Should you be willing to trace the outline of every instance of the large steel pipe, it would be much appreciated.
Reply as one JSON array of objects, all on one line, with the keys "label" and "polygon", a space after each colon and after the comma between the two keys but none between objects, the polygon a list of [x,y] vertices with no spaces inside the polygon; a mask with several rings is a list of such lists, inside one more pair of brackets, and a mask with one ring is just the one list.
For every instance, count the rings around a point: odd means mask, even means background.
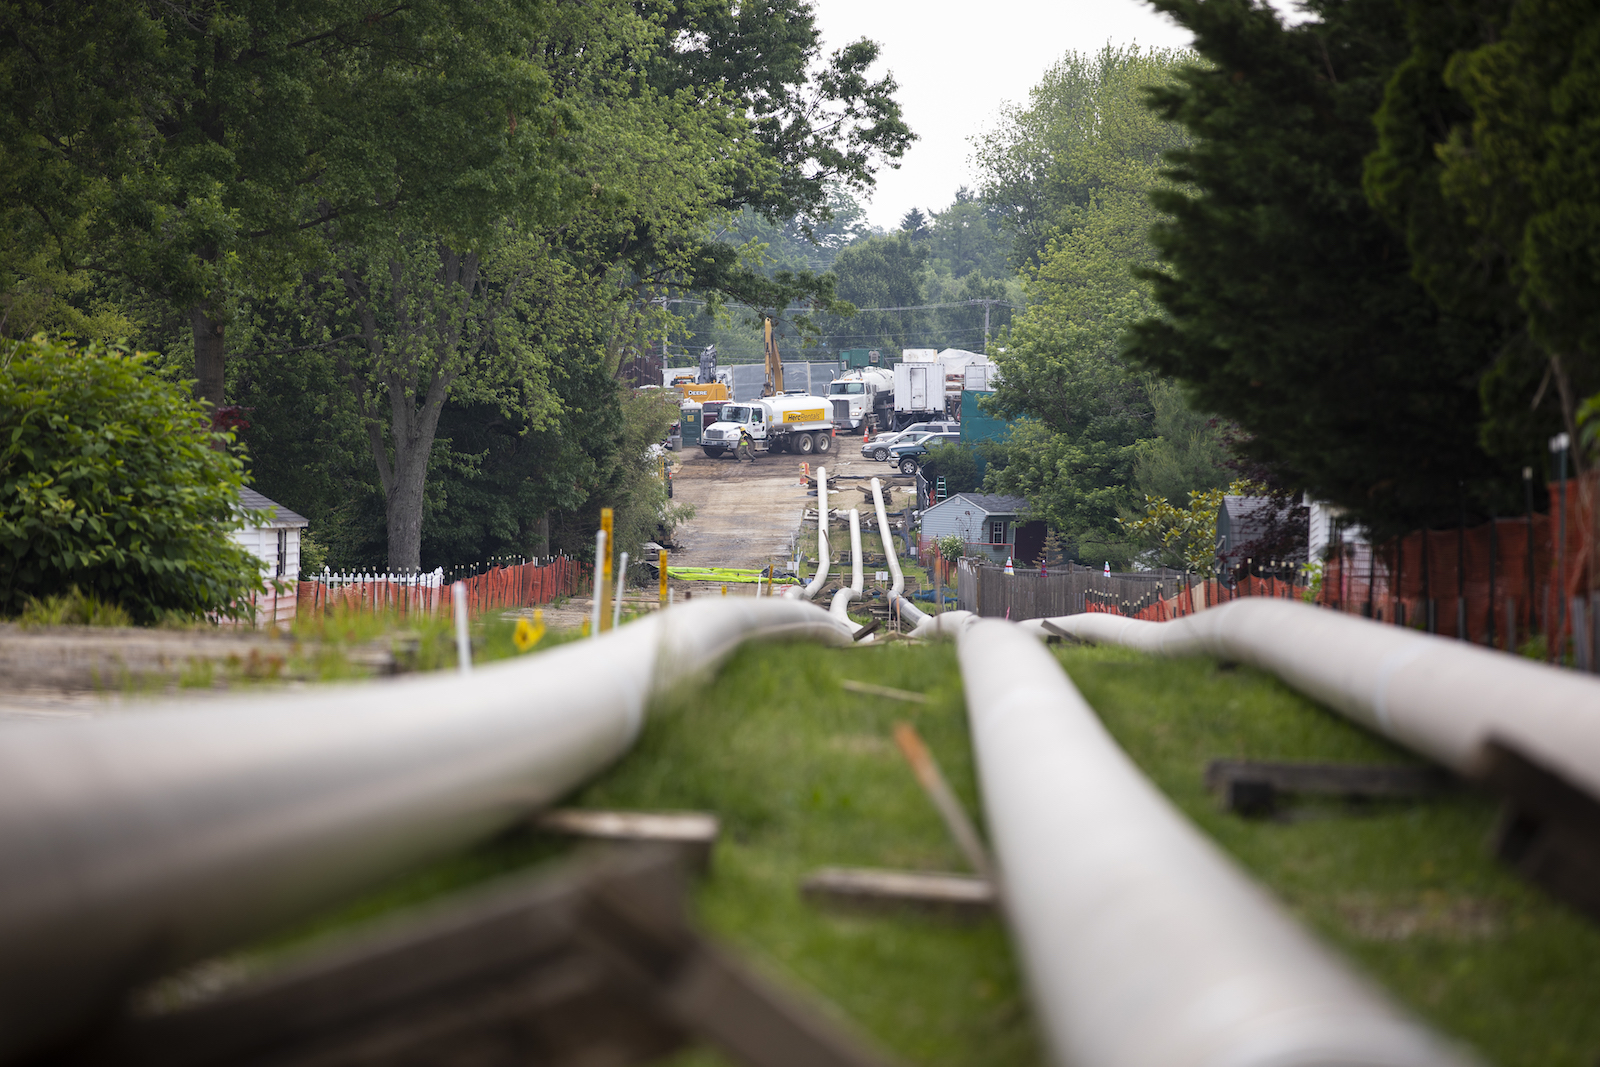
[{"label": "large steel pipe", "polygon": [[848,605],[861,597],[864,591],[864,579],[859,510],[851,509],[848,515],[852,558],[852,576],[850,585],[842,588],[835,593],[830,605],[830,613],[838,619],[848,621]]},{"label": "large steel pipe", "polygon": [[1317,701],[1459,773],[1471,775],[1490,737],[1506,744],[1600,798],[1600,678],[1551,667],[1470,644],[1277,598],[1246,598],[1168,622],[1152,623],[1099,612],[1043,620],[1030,627],[1042,635],[1052,630],[1093,642],[1119,644],[1166,656],[1203,654],[1249,664],[1274,674]]},{"label": "large steel pipe", "polygon": [[0,1060],[14,1059],[117,1000],[132,985],[274,930],[520,819],[608,766],[630,747],[651,697],[715,666],[741,642],[763,638],[798,638],[848,645],[852,631],[813,606],[774,598],[699,600],[638,621],[595,640],[568,644],[531,658],[485,666],[466,678],[451,674],[242,699],[227,708],[181,706],[89,720],[21,723],[0,728]]},{"label": "large steel pipe", "polygon": [[818,467],[816,477],[818,492],[818,556],[817,571],[805,587],[791,587],[785,591],[784,597],[813,600],[826,583],[829,567],[830,548],[828,534],[829,511],[828,504],[827,473],[825,467]]},{"label": "large steel pipe", "polygon": [[928,617],[909,600],[903,597],[904,576],[899,563],[882,495],[882,487],[879,479],[873,478],[870,483],[872,491],[876,516],[881,539],[892,578],[892,586],[888,598],[890,603],[904,620],[909,620],[914,627]]},{"label": "large steel pipe", "polygon": [[970,620],[959,630],[958,651],[986,817],[998,862],[1003,899],[1040,1021],[1056,1063],[1080,1067],[1441,1067],[1472,1062],[1391,1007],[1312,940],[1165,799],[1115,744],[1049,653],[1018,626],[997,620]]}]

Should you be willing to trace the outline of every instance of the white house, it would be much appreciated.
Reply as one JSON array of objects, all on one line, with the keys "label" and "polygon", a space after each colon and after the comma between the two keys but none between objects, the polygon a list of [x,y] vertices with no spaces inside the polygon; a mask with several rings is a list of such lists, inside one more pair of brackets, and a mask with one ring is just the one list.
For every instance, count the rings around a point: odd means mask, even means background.
[{"label": "white house", "polygon": [[300,542],[302,531],[310,525],[306,518],[276,503],[255,490],[246,487],[240,489],[240,503],[244,509],[255,512],[266,512],[271,516],[264,521],[256,521],[234,532],[231,537],[260,560],[262,577],[268,581],[270,591],[257,595],[257,625],[266,625],[270,622],[291,622],[295,616],[296,607],[295,584],[300,574]]}]

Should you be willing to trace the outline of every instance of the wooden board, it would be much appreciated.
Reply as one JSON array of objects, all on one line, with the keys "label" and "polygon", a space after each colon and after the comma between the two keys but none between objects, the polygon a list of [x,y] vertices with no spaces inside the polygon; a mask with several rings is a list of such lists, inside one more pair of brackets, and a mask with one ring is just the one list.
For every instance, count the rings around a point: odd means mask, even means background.
[{"label": "wooden board", "polygon": [[703,872],[709,869],[712,852],[719,835],[720,823],[715,815],[702,812],[640,812],[560,808],[545,811],[534,817],[534,826],[544,832],[595,840],[629,844],[652,844],[669,846],[679,850],[690,868]]},{"label": "wooden board", "polygon": [[1449,786],[1452,778],[1439,768],[1424,766],[1335,764],[1217,759],[1208,763],[1205,774],[1206,787],[1220,795],[1225,809],[1243,814],[1264,814],[1271,811],[1282,794],[1367,799],[1402,799],[1426,796]]},{"label": "wooden board", "polygon": [[891,910],[904,907],[966,918],[977,917],[993,913],[998,898],[992,883],[980,877],[950,873],[830,867],[820,869],[806,876],[801,883],[802,896],[814,902],[871,910]]}]

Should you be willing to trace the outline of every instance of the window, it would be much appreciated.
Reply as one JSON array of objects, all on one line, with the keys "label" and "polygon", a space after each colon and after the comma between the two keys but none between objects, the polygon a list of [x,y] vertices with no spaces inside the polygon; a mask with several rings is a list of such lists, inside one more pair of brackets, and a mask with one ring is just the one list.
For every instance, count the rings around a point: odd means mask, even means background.
[{"label": "window", "polygon": [[286,574],[287,566],[288,529],[279,529],[276,531],[277,537],[277,548],[276,577],[282,578]]},{"label": "window", "polygon": [[1002,544],[1006,542],[1006,523],[1004,519],[992,519],[990,522],[990,542],[994,544]]}]

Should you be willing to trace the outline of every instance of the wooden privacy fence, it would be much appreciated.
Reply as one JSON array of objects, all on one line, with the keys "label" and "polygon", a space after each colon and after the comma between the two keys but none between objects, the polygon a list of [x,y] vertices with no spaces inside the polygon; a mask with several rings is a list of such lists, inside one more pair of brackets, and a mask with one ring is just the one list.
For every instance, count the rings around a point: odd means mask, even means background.
[{"label": "wooden privacy fence", "polygon": [[1090,610],[1113,610],[1132,615],[1163,598],[1174,597],[1184,586],[1184,578],[1176,572],[1117,573],[1107,576],[1092,568],[1072,565],[1050,568],[1042,575],[1037,567],[1016,566],[1012,575],[1005,574],[1003,565],[971,557],[960,560],[955,573],[959,606],[980,615],[1018,620],[1074,614]]},{"label": "wooden privacy fence", "polygon": [[[429,573],[404,575],[380,572],[370,573],[329,574],[298,582],[297,610],[300,615],[339,610],[370,613],[391,613],[404,617],[415,615],[433,615],[454,611],[453,584],[446,581],[441,570]],[[590,567],[564,556],[546,561],[492,568],[460,580],[465,589],[469,615],[544,604],[564,596],[572,596],[589,589]]]}]

